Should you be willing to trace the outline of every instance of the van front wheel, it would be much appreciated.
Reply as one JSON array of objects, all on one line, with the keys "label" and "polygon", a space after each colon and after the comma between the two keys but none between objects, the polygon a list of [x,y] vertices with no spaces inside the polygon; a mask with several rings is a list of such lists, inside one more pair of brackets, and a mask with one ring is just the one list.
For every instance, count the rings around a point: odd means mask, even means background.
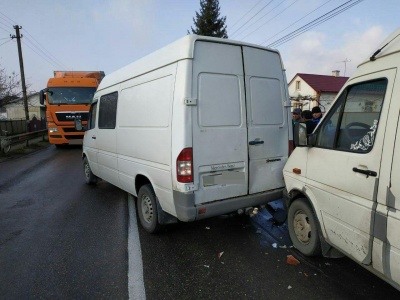
[{"label": "van front wheel", "polygon": [[288,213],[288,227],[290,236],[294,246],[296,248],[305,255],[310,256],[315,256],[321,254],[321,245],[319,236],[318,225],[316,217],[312,209],[308,203],[306,199],[302,198],[296,200],[290,205]]},{"label": "van front wheel", "polygon": [[96,183],[98,179],[97,176],[94,175],[91,170],[87,157],[84,157],[83,161],[84,169],[85,180],[87,184],[91,185]]},{"label": "van front wheel", "polygon": [[141,187],[138,194],[137,203],[137,208],[140,221],[141,225],[147,232],[151,233],[155,233],[160,230],[161,226],[158,222],[157,206],[155,193],[151,185],[148,184]]}]

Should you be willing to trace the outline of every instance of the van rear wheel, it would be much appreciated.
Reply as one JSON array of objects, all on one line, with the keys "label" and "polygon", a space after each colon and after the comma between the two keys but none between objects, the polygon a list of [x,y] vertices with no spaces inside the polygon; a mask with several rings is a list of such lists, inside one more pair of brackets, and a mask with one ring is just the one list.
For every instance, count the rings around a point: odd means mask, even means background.
[{"label": "van rear wheel", "polygon": [[305,255],[310,256],[315,256],[321,254],[321,245],[319,235],[318,225],[318,221],[312,209],[305,198],[301,198],[296,200],[290,205],[288,213],[288,227],[290,236],[294,246],[296,248]]},{"label": "van rear wheel", "polygon": [[158,232],[161,228],[161,226],[158,222],[157,203],[155,192],[150,184],[148,184],[141,187],[138,194],[137,203],[137,208],[140,221],[141,225],[146,231],[150,233],[154,233]]}]

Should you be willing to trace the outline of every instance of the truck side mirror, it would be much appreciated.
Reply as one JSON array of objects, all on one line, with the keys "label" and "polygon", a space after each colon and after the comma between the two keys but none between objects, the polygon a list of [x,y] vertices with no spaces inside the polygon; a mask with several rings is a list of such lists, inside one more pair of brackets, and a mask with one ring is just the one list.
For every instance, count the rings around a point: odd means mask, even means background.
[{"label": "truck side mirror", "polygon": [[44,105],[44,101],[45,103],[44,98],[45,100],[44,90],[42,90],[39,92],[39,96],[40,104],[43,105]]}]

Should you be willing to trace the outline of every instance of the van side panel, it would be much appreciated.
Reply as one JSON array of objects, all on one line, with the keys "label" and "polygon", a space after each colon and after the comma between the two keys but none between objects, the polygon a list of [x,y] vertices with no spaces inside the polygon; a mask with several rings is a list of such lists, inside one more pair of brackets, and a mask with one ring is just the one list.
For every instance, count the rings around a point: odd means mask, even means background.
[{"label": "van side panel", "polygon": [[176,161],[178,156],[183,149],[193,147],[192,128],[192,110],[193,106],[185,105],[185,100],[191,100],[195,98],[192,94],[192,81],[193,59],[186,59],[178,62],[177,67],[175,86],[174,90],[172,120],[171,124],[172,128],[171,145],[171,149],[172,175],[173,184],[172,188],[176,191],[185,193],[194,191],[194,187],[192,183],[181,183],[177,181]]},{"label": "van side panel", "polygon": [[122,188],[136,196],[135,179],[137,175],[142,175],[148,178],[152,184],[156,194],[163,204],[163,209],[168,212],[172,212],[171,167],[171,158],[170,154],[171,144],[171,126],[172,104],[174,89],[176,69],[176,63],[121,83],[118,112],[118,133],[117,137],[119,174]]},{"label": "van side panel", "polygon": [[195,204],[207,203],[212,201],[246,195],[248,188],[248,169],[247,136],[243,71],[241,47],[224,44],[204,42],[196,42],[193,66],[193,93],[197,99],[197,105],[193,107],[193,161],[194,185],[199,188],[195,193]]}]

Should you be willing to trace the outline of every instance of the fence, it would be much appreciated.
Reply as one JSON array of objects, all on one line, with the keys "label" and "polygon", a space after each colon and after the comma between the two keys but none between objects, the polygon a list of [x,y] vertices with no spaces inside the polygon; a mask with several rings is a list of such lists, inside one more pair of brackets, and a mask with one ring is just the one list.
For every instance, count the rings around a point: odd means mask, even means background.
[{"label": "fence", "polygon": [[34,117],[33,119],[29,121],[27,126],[27,121],[22,119],[20,120],[6,120],[0,121],[0,136],[11,136],[28,132],[32,132],[42,130],[47,128],[46,126],[46,122],[44,118],[40,119],[38,119]]}]

